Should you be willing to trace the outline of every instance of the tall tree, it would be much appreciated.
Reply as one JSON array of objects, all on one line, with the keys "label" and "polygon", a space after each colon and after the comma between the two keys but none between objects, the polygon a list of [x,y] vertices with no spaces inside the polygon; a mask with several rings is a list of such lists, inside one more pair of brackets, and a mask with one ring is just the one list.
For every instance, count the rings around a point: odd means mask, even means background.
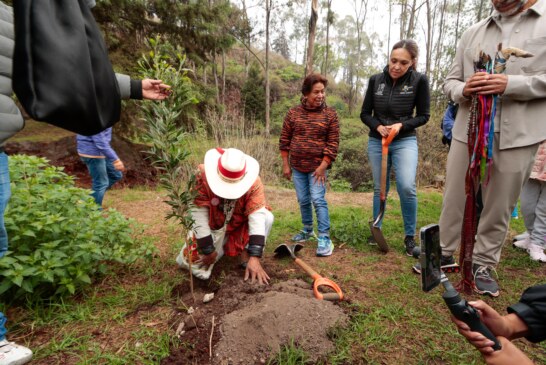
[{"label": "tall tree", "polygon": [[308,41],[306,62],[305,71],[306,76],[313,72],[313,59],[315,38],[317,21],[318,17],[318,0],[312,0],[311,7],[311,13],[309,21],[309,28]]},{"label": "tall tree", "polygon": [[324,61],[321,68],[321,72],[324,76],[328,71],[328,65],[330,49],[330,40],[329,36],[330,32],[330,26],[334,24],[335,18],[335,13],[331,10],[332,0],[327,0],[326,3],[327,8],[326,23],[326,40],[324,57]]},{"label": "tall tree", "polygon": [[349,111],[352,113],[356,105],[360,90],[361,76],[363,68],[364,52],[363,47],[364,39],[366,35],[364,29],[365,22],[367,18],[369,0],[353,0],[353,7],[355,16],[354,21],[355,21],[356,41],[356,62],[353,69],[349,72],[350,77],[347,80],[350,87],[349,96]]},{"label": "tall tree", "polygon": [[289,46],[285,31],[282,29],[276,39],[273,41],[272,46],[273,50],[278,53],[282,55],[285,59],[289,60],[290,58],[290,46]]},{"label": "tall tree", "polygon": [[264,132],[266,137],[269,137],[270,129],[270,90],[269,67],[269,33],[271,13],[272,8],[273,4],[273,0],[265,0],[266,10],[266,27],[265,58],[265,127]]}]

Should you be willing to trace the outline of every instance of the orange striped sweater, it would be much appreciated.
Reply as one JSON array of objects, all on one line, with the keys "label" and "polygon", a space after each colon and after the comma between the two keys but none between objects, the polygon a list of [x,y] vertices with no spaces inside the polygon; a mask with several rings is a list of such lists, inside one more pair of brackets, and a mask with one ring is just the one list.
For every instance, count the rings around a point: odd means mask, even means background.
[{"label": "orange striped sweater", "polygon": [[306,173],[315,171],[324,159],[330,165],[336,158],[338,152],[339,138],[339,121],[335,109],[325,106],[318,109],[309,109],[301,105],[290,109],[285,117],[279,143],[282,156],[289,156],[291,167],[301,172]]}]

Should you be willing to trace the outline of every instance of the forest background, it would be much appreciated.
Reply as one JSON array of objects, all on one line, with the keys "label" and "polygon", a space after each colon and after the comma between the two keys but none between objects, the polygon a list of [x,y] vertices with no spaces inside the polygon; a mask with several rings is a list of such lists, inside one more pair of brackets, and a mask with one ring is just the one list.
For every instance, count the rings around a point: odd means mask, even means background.
[{"label": "forest background", "polygon": [[[233,0],[98,0],[93,12],[103,32],[115,70],[136,78],[157,77],[173,86],[173,95],[161,103],[124,101],[122,120],[115,125],[114,146],[128,167],[123,181],[107,194],[104,211],[98,211],[88,191],[74,186],[91,186],[81,175],[73,175],[67,164],[51,164],[34,156],[18,156],[13,148],[32,144],[38,155],[68,155],[67,160],[81,163],[74,148],[74,134],[31,121],[11,141],[10,171],[13,194],[5,216],[11,252],[0,260],[0,310],[8,316],[9,339],[33,348],[35,364],[207,364],[220,333],[214,326],[233,310],[231,298],[256,292],[241,289],[237,262],[222,260],[209,282],[194,281],[198,292],[217,293],[196,331],[178,332],[195,300],[192,281],[173,263],[189,224],[164,217],[185,218],[178,210],[190,200],[184,179],[201,163],[206,150],[216,146],[240,148],[257,158],[275,216],[275,224],[263,262],[277,283],[304,277],[289,262],[272,258],[275,245],[287,241],[300,226],[300,217],[292,185],[282,178],[278,139],[285,113],[300,102],[302,80],[311,70],[328,76],[327,103],[339,112],[341,127],[340,153],[329,175],[332,228],[336,251],[330,258],[316,258],[304,251],[299,253],[319,272],[339,282],[349,299],[339,305],[350,315],[348,326],[327,333],[336,349],[324,357],[323,364],[480,364],[480,356],[447,322],[448,311],[439,295],[421,295],[420,282],[410,267],[416,262],[403,253],[403,223],[397,194],[388,194],[389,212],[382,229],[392,249],[386,256],[368,244],[372,180],[366,152],[367,130],[358,117],[368,78],[384,68],[391,45],[403,38],[416,38],[421,48],[418,70],[427,74],[431,83],[432,115],[429,123],[419,129],[419,226],[437,222],[443,201],[440,187],[448,148],[441,143],[440,121],[447,101],[440,88],[451,63],[457,42],[465,28],[491,13],[490,0],[401,0],[395,1],[363,0]],[[481,297],[500,311],[518,299],[525,287],[544,281],[545,266],[528,260],[528,253],[505,248],[498,272],[503,294],[496,301]],[[314,363],[302,359],[315,352],[302,347],[304,343],[293,342],[261,363],[284,365]],[[517,344],[538,363],[546,363],[546,346],[521,341]],[[152,170],[149,186],[136,186],[134,176]],[[524,231],[523,220],[513,220],[511,235]],[[290,321],[271,321],[267,328],[273,333],[273,326],[287,325]],[[319,319],[312,317],[310,322],[314,329]],[[291,361],[281,360],[287,354]]]},{"label": "forest background", "polygon": [[[153,55],[149,39],[161,36],[157,50],[168,63],[187,69],[184,96],[193,101],[182,108],[177,122],[198,144],[190,147],[196,154],[216,144],[236,147],[242,143],[262,162],[262,173],[270,183],[281,183],[277,141],[283,119],[289,108],[299,103],[301,82],[310,69],[329,77],[327,103],[336,109],[341,119],[342,133],[339,157],[330,175],[332,187],[336,190],[364,191],[371,189],[371,175],[365,151],[366,128],[359,120],[362,99],[370,76],[381,71],[386,64],[390,48],[398,39],[415,38],[421,46],[418,70],[427,74],[430,81],[432,100],[432,118],[419,134],[421,150],[418,182],[421,186],[437,184],[443,174],[446,149],[440,142],[440,122],[446,102],[441,86],[455,52],[457,41],[464,29],[490,13],[491,7],[489,0],[260,0],[197,0],[175,1],[99,0],[93,12],[106,38],[113,64],[117,70],[135,76],[143,71],[140,63],[143,53]],[[137,104],[129,104],[115,132],[138,142],[143,129]]]}]

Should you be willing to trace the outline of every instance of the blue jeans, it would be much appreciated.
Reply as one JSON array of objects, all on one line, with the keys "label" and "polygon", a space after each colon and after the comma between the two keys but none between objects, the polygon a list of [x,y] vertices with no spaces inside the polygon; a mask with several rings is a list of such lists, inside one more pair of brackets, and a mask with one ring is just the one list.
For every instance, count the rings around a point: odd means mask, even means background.
[{"label": "blue jeans", "polygon": [[0,155],[0,258],[4,256],[8,248],[8,239],[7,232],[5,227],[4,218],[4,214],[11,195],[10,182],[9,170],[8,161],[8,157],[3,151]]},{"label": "blue jeans", "polygon": [[5,329],[5,324],[7,320],[7,319],[1,311],[0,313],[0,341],[4,340],[5,339],[5,335],[7,332],[6,327]]},{"label": "blue jeans", "polygon": [[[417,207],[416,172],[418,160],[418,148],[416,136],[409,136],[392,142],[389,146],[387,168],[387,194],[390,187],[390,175],[391,167],[394,167],[396,180],[396,186],[400,199],[401,208],[404,224],[404,230],[406,235],[411,236],[415,235],[417,216]],[[381,161],[382,157],[381,152],[381,140],[370,136],[368,144],[368,155],[372,170],[374,182],[373,215],[374,219],[379,215],[380,205]]]},{"label": "blue jeans", "polygon": [[81,160],[87,165],[92,181],[92,187],[93,193],[91,194],[99,206],[102,206],[102,202],[106,191],[113,185],[123,177],[122,173],[114,168],[113,162],[105,158],[95,158],[81,157]]},{"label": "blue jeans", "polygon": [[328,236],[330,228],[330,220],[329,216],[328,205],[325,199],[326,188],[325,185],[315,184],[315,179],[312,172],[308,173],[299,172],[298,170],[292,169],[292,177],[297,196],[304,228],[308,229],[313,227],[313,219],[312,206],[314,206],[317,219],[319,236]]}]

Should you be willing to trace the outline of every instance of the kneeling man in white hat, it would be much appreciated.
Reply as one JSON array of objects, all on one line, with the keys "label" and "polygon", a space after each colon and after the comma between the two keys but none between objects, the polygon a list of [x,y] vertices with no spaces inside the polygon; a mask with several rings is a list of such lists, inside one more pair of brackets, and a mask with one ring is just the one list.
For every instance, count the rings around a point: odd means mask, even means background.
[{"label": "kneeling man in white hat", "polygon": [[266,203],[263,184],[259,176],[259,163],[253,158],[234,148],[223,149],[217,148],[206,152],[204,165],[200,165],[196,181],[196,197],[191,212],[194,223],[193,229],[188,238],[193,243],[184,246],[176,261],[181,267],[189,268],[188,261],[190,252],[192,259],[192,273],[197,277],[205,280],[209,278],[214,264],[224,255],[231,256],[241,255],[242,263],[246,266],[244,280],[251,279],[251,283],[268,284],[269,277],[260,263],[266,241],[274,220],[273,215]]}]

